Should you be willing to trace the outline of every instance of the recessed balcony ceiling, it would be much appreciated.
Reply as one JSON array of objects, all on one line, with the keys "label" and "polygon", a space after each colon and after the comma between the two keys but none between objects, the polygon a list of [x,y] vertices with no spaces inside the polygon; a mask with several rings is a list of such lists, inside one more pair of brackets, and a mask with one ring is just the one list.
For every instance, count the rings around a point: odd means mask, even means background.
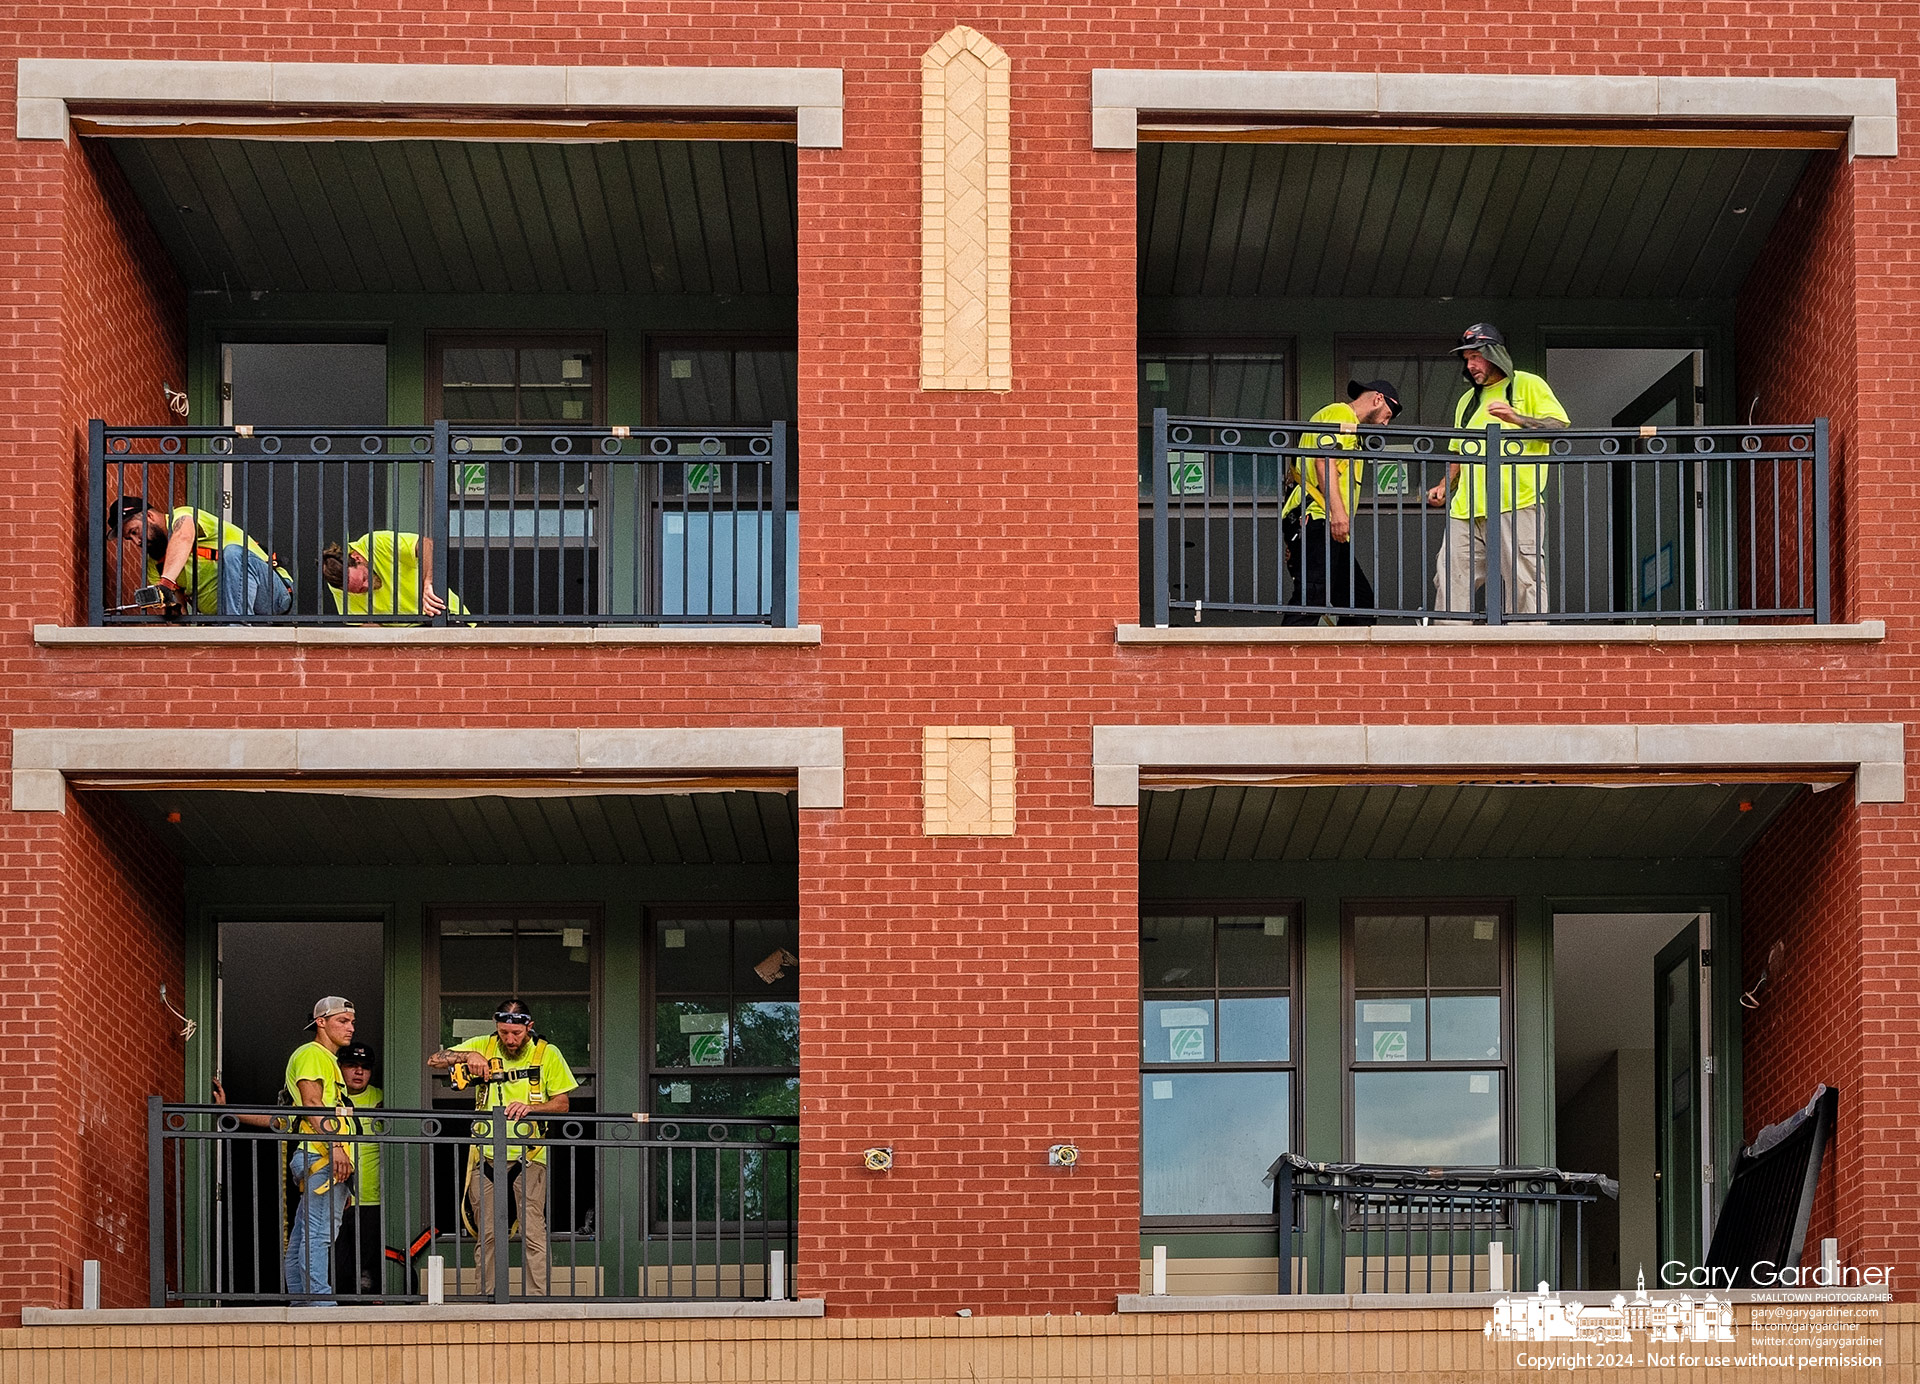
[{"label": "recessed balcony ceiling", "polygon": [[1297,788],[1228,785],[1145,792],[1139,819],[1142,861],[1350,861],[1731,859],[1739,856],[1804,786],[1790,783],[1602,787],[1558,784],[1500,785],[1377,785]]},{"label": "recessed balcony ceiling", "polygon": [[457,140],[251,140],[195,138],[114,138],[106,141],[189,290],[233,293],[791,295],[797,292],[795,156],[792,145],[755,141],[645,140],[511,143]]},{"label": "recessed balcony ceiling", "polygon": [[1714,299],[1735,295],[1812,156],[1803,149],[1447,145],[1150,143],[1139,148],[1139,283],[1142,297]]},{"label": "recessed balcony ceiling", "polygon": [[375,797],[330,793],[223,790],[155,790],[119,793],[120,801],[188,866],[363,867],[791,864],[797,860],[797,813],[791,792],[731,791],[519,797]]}]

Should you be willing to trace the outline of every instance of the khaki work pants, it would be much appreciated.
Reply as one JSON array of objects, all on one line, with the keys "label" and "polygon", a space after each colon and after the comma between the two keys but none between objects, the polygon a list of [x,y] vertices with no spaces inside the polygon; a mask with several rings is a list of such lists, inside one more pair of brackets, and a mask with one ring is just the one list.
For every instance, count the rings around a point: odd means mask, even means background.
[{"label": "khaki work pants", "polygon": [[[528,1161],[518,1177],[511,1179],[514,1194],[509,1223],[517,1215],[523,1247],[523,1290],[526,1297],[547,1295],[548,1251],[546,1164]],[[467,1191],[477,1233],[477,1253],[481,1292],[492,1293],[495,1269],[493,1236],[494,1183],[476,1168],[469,1176]]]},{"label": "khaki work pants", "polygon": [[[1478,589],[1485,584],[1487,561],[1487,517],[1464,519],[1448,514],[1444,541],[1435,568],[1433,609],[1437,612],[1472,612]],[[1500,566],[1503,583],[1502,613],[1540,613],[1543,607],[1540,580],[1543,507],[1538,504],[1500,514]]]}]

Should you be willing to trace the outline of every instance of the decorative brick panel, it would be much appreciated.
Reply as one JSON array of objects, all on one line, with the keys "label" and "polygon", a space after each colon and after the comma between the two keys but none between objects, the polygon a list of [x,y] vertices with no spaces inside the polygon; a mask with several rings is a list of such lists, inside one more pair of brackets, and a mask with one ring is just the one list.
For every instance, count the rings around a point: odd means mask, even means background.
[{"label": "decorative brick panel", "polygon": [[928,50],[922,58],[922,255],[922,386],[929,389],[1006,390],[1012,387],[1010,316],[1010,62],[1004,51],[973,29],[959,25]]},{"label": "decorative brick panel", "polygon": [[928,728],[923,733],[923,770],[925,805],[925,832],[929,835],[1012,836],[1015,829],[1015,780],[1014,735],[1012,728],[969,727]]}]

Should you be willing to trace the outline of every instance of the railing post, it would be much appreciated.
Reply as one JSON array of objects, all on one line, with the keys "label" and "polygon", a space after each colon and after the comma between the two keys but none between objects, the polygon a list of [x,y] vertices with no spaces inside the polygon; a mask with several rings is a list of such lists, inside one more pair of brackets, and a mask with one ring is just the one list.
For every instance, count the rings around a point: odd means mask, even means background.
[{"label": "railing post", "polygon": [[162,1096],[150,1095],[147,1102],[148,1200],[149,1234],[149,1285],[150,1307],[158,1309],[166,1306],[164,1147],[163,1131]]},{"label": "railing post", "polygon": [[[512,1190],[508,1182],[508,1168],[506,1135],[509,1122],[504,1107],[496,1107],[493,1118],[492,1181],[492,1226],[489,1233],[494,1256],[493,1300],[503,1305],[509,1301],[509,1269],[510,1247],[509,1236]],[[523,1260],[523,1280],[527,1271]]]},{"label": "railing post", "polygon": [[88,422],[88,490],[89,520],[88,561],[89,623],[94,626],[104,625],[106,575],[104,569],[105,538],[105,474],[104,421],[95,417]]},{"label": "railing post", "polygon": [[1815,588],[1815,622],[1821,625],[1830,624],[1832,619],[1831,602],[1829,513],[1829,420],[1823,416],[1814,420],[1813,493],[1813,557]]},{"label": "railing post", "polygon": [[1499,423],[1488,423],[1485,437],[1484,500],[1487,513],[1486,532],[1486,574],[1485,589],[1488,626],[1502,625],[1503,589],[1501,526],[1503,519],[1502,503],[1505,489],[1500,463],[1504,461]]},{"label": "railing post", "polygon": [[1278,1291],[1282,1295],[1293,1294],[1293,1240],[1295,1216],[1294,1211],[1295,1203],[1292,1168],[1282,1160],[1275,1179],[1275,1207],[1279,1238],[1279,1260],[1280,1272]]},{"label": "railing post", "polygon": [[[433,558],[430,578],[437,593],[445,600],[449,590],[448,582],[451,493],[451,475],[450,429],[447,419],[435,420],[432,448],[427,462],[428,514],[432,528]],[[445,627],[449,617],[444,613],[433,618],[432,625]]]},{"label": "railing post", "polygon": [[1152,457],[1153,512],[1151,537],[1153,597],[1153,620],[1156,628],[1168,628],[1170,623],[1169,533],[1168,410],[1157,407],[1153,413]]},{"label": "railing post", "polygon": [[786,508],[787,437],[785,421],[774,421],[772,425],[771,466],[771,506],[769,612],[771,625],[776,628],[787,627],[787,568],[788,550]]}]

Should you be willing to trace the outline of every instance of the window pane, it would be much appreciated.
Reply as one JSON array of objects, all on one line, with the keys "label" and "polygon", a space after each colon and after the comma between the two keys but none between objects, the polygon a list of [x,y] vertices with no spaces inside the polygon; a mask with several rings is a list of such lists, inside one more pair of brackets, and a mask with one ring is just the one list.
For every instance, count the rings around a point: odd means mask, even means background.
[{"label": "window pane", "polygon": [[1495,1166],[1501,1159],[1501,1073],[1367,1071],[1354,1073],[1354,1155],[1355,1161],[1422,1166]]},{"label": "window pane", "polygon": [[665,1067],[717,1067],[725,1065],[730,1036],[729,1003],[724,995],[705,998],[664,1000],[656,1002],[655,1029],[655,1065]]},{"label": "window pane", "polygon": [[736,415],[731,421],[741,424],[762,424],[778,420],[792,424],[797,414],[797,353],[792,350],[743,350],[735,354]]},{"label": "window pane", "polygon": [[759,1116],[798,1119],[798,1078],[775,1076],[739,1077],[690,1077],[659,1078],[654,1084],[654,1111],[665,1117],[677,1114],[747,1117]]},{"label": "window pane", "polygon": [[732,352],[727,350],[666,349],[659,353],[657,371],[659,422],[664,426],[691,426],[729,422],[733,411]]},{"label": "window pane", "polygon": [[797,964],[777,955],[783,951],[789,956],[798,956],[798,924],[796,919],[741,919],[734,922],[732,989],[737,993],[743,992],[753,998],[798,998],[799,976]]},{"label": "window pane", "polygon": [[1151,426],[1151,408],[1164,407],[1177,416],[1206,416],[1209,410],[1209,393],[1211,373],[1205,356],[1167,356],[1160,359],[1165,368],[1166,386],[1164,390],[1153,389],[1157,382],[1149,378],[1149,409],[1142,417],[1142,423]]},{"label": "window pane", "polygon": [[576,1073],[595,1065],[590,1039],[592,1026],[589,1001],[584,997],[574,998],[547,996],[527,1001],[538,1034],[560,1050]]},{"label": "window pane", "polygon": [[1497,988],[1501,983],[1499,919],[1492,917],[1436,917],[1431,919],[1431,985],[1436,988]]},{"label": "window pane", "polygon": [[513,987],[513,960],[512,923],[508,920],[463,920],[444,920],[441,925],[440,984],[443,991],[464,992],[483,992],[489,999],[488,1016],[492,1013],[491,1002],[508,996]]},{"label": "window pane", "polygon": [[799,1063],[799,1004],[792,1001],[738,1003],[735,1008],[733,1064],[752,1067],[797,1067]]},{"label": "window pane", "polygon": [[591,353],[573,349],[541,347],[521,349],[520,354],[520,416],[527,421],[578,422],[590,421],[593,371]]},{"label": "window pane", "polygon": [[1213,1001],[1207,999],[1148,999],[1143,1004],[1143,1061],[1149,1063],[1213,1061],[1215,1048],[1213,1033]]},{"label": "window pane", "polygon": [[1424,948],[1425,920],[1420,917],[1356,917],[1353,924],[1354,982],[1355,988],[1424,988],[1426,984]]},{"label": "window pane", "polygon": [[516,417],[514,374],[515,352],[509,347],[449,347],[442,352],[442,405],[445,416],[452,421],[514,421]]},{"label": "window pane", "polygon": [[1432,997],[1432,1059],[1438,1061],[1461,1060],[1473,1061],[1498,1060],[1501,1055],[1500,1033],[1501,1029],[1500,1000],[1497,995]]},{"label": "window pane", "polygon": [[1218,933],[1218,983],[1223,988],[1266,988],[1291,986],[1288,920],[1283,916],[1221,918]]},{"label": "window pane", "polygon": [[1219,1002],[1219,1060],[1230,1062],[1287,1061],[1290,1056],[1290,1000],[1289,996],[1247,997],[1223,996]]},{"label": "window pane", "polygon": [[517,989],[530,992],[547,991],[587,992],[590,987],[589,951],[590,933],[585,919],[524,922],[518,935],[519,975]]},{"label": "window pane", "polygon": [[1145,1074],[1142,1078],[1142,1211],[1146,1215],[1262,1214],[1272,1211],[1272,1187],[1262,1180],[1270,1164],[1291,1146],[1291,1073],[1197,1073]]},{"label": "window pane", "polygon": [[1417,1062],[1427,1060],[1425,1028],[1425,999],[1418,997],[1360,999],[1354,1002],[1356,1047],[1354,1057],[1359,1062]]},{"label": "window pane", "polygon": [[448,1047],[473,1037],[495,1033],[495,1025],[492,1017],[498,1000],[490,995],[448,996],[442,998],[441,1005],[439,1047]]},{"label": "window pane", "polygon": [[1212,988],[1214,984],[1212,957],[1213,918],[1209,917],[1151,917],[1143,920],[1141,948],[1142,983],[1146,988],[1181,987]]},{"label": "window pane", "polygon": [[1213,358],[1211,416],[1227,418],[1280,419],[1286,417],[1285,390],[1286,371],[1284,355],[1220,355]]},{"label": "window pane", "polygon": [[660,992],[727,991],[730,964],[729,923],[724,919],[661,920],[656,927],[656,987]]}]

